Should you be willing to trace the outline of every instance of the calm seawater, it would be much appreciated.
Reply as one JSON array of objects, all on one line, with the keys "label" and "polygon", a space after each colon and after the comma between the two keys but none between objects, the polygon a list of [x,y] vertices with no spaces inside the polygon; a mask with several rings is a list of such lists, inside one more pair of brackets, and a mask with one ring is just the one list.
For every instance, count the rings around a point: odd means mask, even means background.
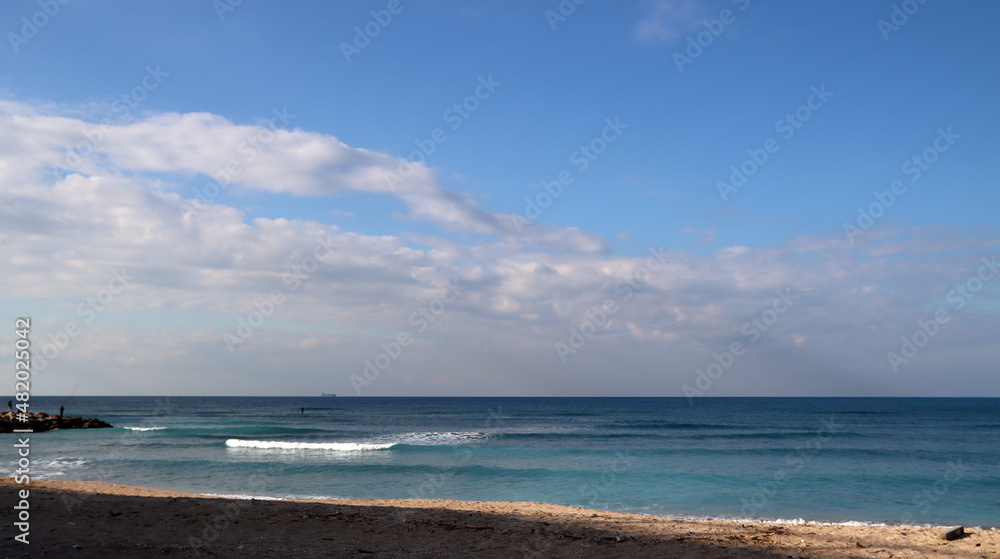
[{"label": "calm seawater", "polygon": [[[100,418],[116,426],[112,429],[44,432],[31,436],[32,478],[102,481],[210,494],[273,497],[429,498],[530,501],[685,518],[743,518],[844,522],[963,524],[986,527],[1000,527],[1000,399],[702,398],[690,405],[684,398],[392,398],[300,397],[32,397],[32,410],[53,413],[65,405],[67,415]],[[14,435],[0,435],[0,472],[10,476],[15,468]]]}]

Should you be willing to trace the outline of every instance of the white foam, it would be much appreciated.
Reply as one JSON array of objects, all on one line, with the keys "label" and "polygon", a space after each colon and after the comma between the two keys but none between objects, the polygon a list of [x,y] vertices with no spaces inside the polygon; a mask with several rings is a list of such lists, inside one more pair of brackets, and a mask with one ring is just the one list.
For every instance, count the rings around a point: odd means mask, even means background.
[{"label": "white foam", "polygon": [[284,499],[274,497],[240,494],[224,494],[204,493],[203,496],[238,500],[256,500],[279,501]]},{"label": "white foam", "polygon": [[[57,457],[52,459],[39,461],[31,463],[31,479],[49,479],[56,477],[68,475],[65,470],[74,470],[82,468],[88,464],[88,460],[64,457]],[[12,468],[8,470],[4,468],[0,468],[0,475],[7,476],[14,476],[16,472]]]},{"label": "white foam", "polygon": [[378,437],[367,442],[336,442],[324,443],[285,441],[273,441],[234,439],[226,440],[226,446],[232,448],[249,448],[275,450],[308,450],[346,452],[385,450],[402,444],[417,446],[461,445],[476,440],[489,438],[490,434],[479,432],[416,432]]},{"label": "white foam", "polygon": [[126,426],[122,427],[127,430],[140,431],[150,431],[167,429],[167,427],[158,426],[150,427]]},{"label": "white foam", "polygon": [[490,434],[479,432],[423,432],[419,433],[410,433],[387,436],[382,439],[394,443],[421,446],[450,445],[459,445],[469,441],[478,440],[489,438]]},{"label": "white foam", "polygon": [[[714,516],[661,514],[638,512],[632,512],[633,514],[678,520],[705,521],[719,521],[736,522],[750,524],[812,525],[821,526],[875,527],[894,526],[900,525],[876,521],[858,521],[854,520],[840,521],[830,521],[808,520],[801,518],[757,517],[753,518],[749,517]],[[924,527],[936,527],[936,524],[915,524],[903,526]]]},{"label": "white foam", "polygon": [[303,495],[291,494],[279,497],[244,494],[230,494],[202,493],[201,495],[212,497],[239,500],[254,500],[277,501],[300,501],[304,500],[315,501],[347,499],[351,497],[346,497],[326,495]]},{"label": "white foam", "polygon": [[309,450],[351,452],[378,450],[385,450],[393,447],[397,443],[353,443],[349,442],[339,443],[318,443],[283,441],[269,441],[234,439],[229,439],[225,442],[227,447],[236,448],[245,448],[291,450]]},{"label": "white foam", "polygon": [[58,457],[50,460],[37,463],[38,466],[44,468],[62,468],[77,469],[82,467],[89,463],[88,460],[64,457]]}]

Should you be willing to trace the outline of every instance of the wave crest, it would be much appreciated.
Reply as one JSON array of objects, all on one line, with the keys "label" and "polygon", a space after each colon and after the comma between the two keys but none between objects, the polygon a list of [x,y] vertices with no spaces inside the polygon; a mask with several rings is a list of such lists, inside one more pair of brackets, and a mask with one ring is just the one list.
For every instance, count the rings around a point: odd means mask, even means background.
[{"label": "wave crest", "polygon": [[237,448],[245,448],[291,450],[311,450],[345,452],[350,452],[380,450],[386,450],[393,447],[397,443],[352,443],[348,442],[336,443],[320,443],[281,441],[245,440],[240,439],[226,439],[226,447]]},{"label": "wave crest", "polygon": [[420,432],[416,433],[409,433],[385,437],[385,440],[400,444],[404,444],[418,446],[447,446],[460,445],[471,441],[487,439],[491,436],[487,433],[479,432]]}]

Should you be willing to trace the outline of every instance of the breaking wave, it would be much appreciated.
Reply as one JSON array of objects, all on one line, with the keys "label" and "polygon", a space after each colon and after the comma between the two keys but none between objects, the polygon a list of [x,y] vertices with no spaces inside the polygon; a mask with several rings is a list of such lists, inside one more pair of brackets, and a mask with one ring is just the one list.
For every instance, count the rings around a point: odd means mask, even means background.
[{"label": "breaking wave", "polygon": [[227,447],[238,448],[274,449],[287,450],[315,450],[349,452],[380,450],[384,450],[394,447],[397,443],[353,443],[349,442],[337,443],[315,443],[305,442],[228,439],[225,443]]},{"label": "breaking wave", "polygon": [[290,450],[307,450],[344,452],[373,451],[407,447],[452,446],[466,444],[472,441],[488,438],[489,434],[476,432],[423,432],[384,436],[361,442],[312,442],[269,440],[227,439],[225,445],[231,448],[244,448]]}]

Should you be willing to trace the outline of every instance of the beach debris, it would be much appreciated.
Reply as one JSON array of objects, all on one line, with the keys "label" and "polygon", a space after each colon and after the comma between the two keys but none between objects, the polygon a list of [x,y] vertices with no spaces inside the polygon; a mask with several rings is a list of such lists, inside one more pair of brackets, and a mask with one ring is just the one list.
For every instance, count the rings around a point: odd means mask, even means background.
[{"label": "beach debris", "polygon": [[949,541],[957,539],[965,535],[964,528],[963,526],[957,526],[944,531],[940,533],[940,538]]}]

